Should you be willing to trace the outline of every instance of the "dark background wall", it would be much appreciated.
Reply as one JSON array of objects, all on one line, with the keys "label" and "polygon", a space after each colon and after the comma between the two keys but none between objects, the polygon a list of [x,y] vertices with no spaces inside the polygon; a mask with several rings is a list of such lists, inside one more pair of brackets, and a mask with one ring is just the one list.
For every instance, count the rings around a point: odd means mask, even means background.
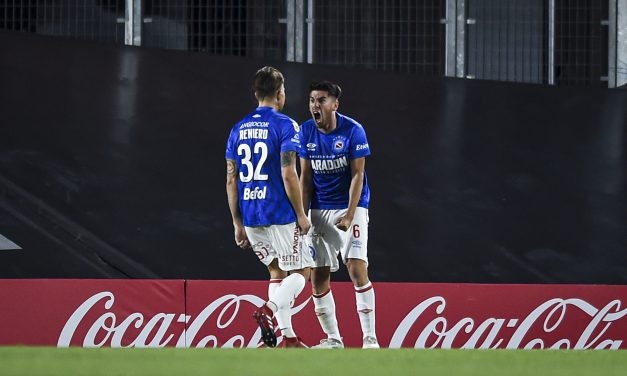
[{"label": "dark background wall", "polygon": [[[300,122],[307,119],[307,84],[313,79],[327,78],[339,82],[344,90],[340,110],[364,123],[373,153],[366,165],[373,195],[370,217],[371,276],[374,281],[557,283],[627,283],[627,220],[626,91],[589,88],[565,88],[438,78],[425,79],[418,76],[105,45],[0,32],[0,233],[23,248],[19,250],[0,250],[0,277],[151,277],[205,279],[265,279],[267,274],[254,255],[235,247],[224,188],[224,146],[231,125],[256,105],[249,85],[253,72],[262,65],[273,64],[285,73],[288,99],[285,112]],[[347,280],[346,272],[340,270],[335,279]]]}]

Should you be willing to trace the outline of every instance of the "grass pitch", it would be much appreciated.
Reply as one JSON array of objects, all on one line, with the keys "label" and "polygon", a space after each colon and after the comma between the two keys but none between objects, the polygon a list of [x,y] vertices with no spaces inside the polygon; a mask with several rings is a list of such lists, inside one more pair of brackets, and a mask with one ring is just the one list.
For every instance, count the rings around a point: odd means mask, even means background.
[{"label": "grass pitch", "polygon": [[105,349],[17,347],[0,347],[0,375],[156,375],[235,375],[344,376],[440,375],[451,376],[465,375],[498,376],[532,375],[536,376],[551,375],[585,375],[622,376],[627,375],[627,351],[481,350],[431,350],[397,349],[366,350],[356,349],[334,350],[284,349]]}]

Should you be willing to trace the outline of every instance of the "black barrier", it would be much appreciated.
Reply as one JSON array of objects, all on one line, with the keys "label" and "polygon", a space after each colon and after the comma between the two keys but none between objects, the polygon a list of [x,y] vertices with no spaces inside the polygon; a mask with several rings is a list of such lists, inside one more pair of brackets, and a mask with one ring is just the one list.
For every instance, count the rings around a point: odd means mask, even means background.
[{"label": "black barrier", "polygon": [[[452,79],[424,79],[416,76],[105,45],[2,32],[0,36],[0,217],[0,233],[23,249],[0,251],[0,277],[153,277],[199,279],[265,279],[267,273],[253,254],[235,247],[225,191],[224,147],[230,126],[255,106],[249,82],[256,68],[271,63],[285,73],[288,99],[285,113],[300,121],[307,119],[307,87],[312,78],[338,81],[344,90],[340,111],[364,123],[373,154],[365,163],[372,192],[369,252],[372,281],[555,283],[601,283],[622,284],[627,282],[627,158],[626,153],[627,91],[592,88],[565,88]],[[339,271],[335,279],[347,280],[346,271]]]}]

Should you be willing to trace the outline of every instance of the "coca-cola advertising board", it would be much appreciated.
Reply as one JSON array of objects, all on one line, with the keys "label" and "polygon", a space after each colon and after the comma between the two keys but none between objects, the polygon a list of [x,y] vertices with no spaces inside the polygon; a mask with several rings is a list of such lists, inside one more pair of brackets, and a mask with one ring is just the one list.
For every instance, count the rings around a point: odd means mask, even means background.
[{"label": "coca-cola advertising board", "polygon": [[[259,347],[260,333],[252,317],[253,310],[265,301],[267,296],[267,281],[107,280],[0,280],[0,345],[34,345],[100,347]],[[627,336],[627,286],[585,285],[520,285],[376,283],[376,303],[377,335],[382,347],[448,348],[573,349],[624,349]],[[351,283],[338,282],[333,285],[340,331],[347,346],[360,348],[362,333],[355,305],[355,295]],[[315,345],[324,336],[313,310],[309,284],[293,305],[293,326],[298,335],[309,345]]]},{"label": "coca-cola advertising board", "polygon": [[157,347],[167,340],[175,343],[180,333],[184,332],[185,324],[179,315],[185,312],[185,280],[87,280],[83,279],[63,280],[11,279],[13,280],[0,280],[0,345],[41,345],[65,347],[70,346],[97,347],[107,346],[116,347]]}]

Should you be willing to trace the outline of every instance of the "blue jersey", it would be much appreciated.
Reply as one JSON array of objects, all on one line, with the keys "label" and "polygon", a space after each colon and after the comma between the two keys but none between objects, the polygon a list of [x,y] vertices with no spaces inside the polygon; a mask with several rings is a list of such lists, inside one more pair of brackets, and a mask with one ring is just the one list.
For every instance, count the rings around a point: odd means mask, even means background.
[{"label": "blue jersey", "polygon": [[[318,130],[312,118],[301,125],[300,138],[302,146],[300,150],[300,157],[309,161],[312,167],[314,187],[310,205],[310,209],[339,209],[348,208],[349,202],[349,191],[352,177],[351,176],[350,160],[356,159],[370,155],[370,150],[364,129],[359,123],[348,117],[336,112],[337,127],[330,134],[325,134]],[[368,208],[370,196],[366,175],[364,171],[363,187],[358,206]]]},{"label": "blue jersey", "polygon": [[270,107],[258,107],[255,111],[249,114],[232,128],[228,141],[225,155],[227,159],[236,161],[239,173],[238,179],[239,205],[245,227],[251,227],[286,224],[296,222],[296,216],[287,196],[283,183],[280,156],[280,152],[300,152],[298,125],[294,120]]}]

